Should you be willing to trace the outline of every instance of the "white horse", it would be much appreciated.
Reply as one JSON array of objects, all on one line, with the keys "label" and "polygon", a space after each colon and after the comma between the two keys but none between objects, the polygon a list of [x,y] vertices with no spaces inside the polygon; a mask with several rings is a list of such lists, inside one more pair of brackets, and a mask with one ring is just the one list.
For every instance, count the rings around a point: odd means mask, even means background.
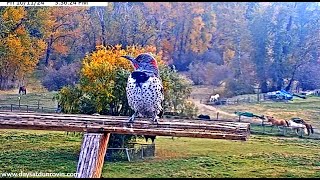
[{"label": "white horse", "polygon": [[306,125],[297,123],[291,120],[289,120],[288,123],[289,125],[289,129],[290,127],[293,131],[294,129],[296,133],[298,136],[298,131],[301,127],[302,128],[305,134],[309,134],[308,133]]},{"label": "white horse", "polygon": [[215,94],[215,95],[210,97],[210,102],[214,102],[219,100],[220,96],[219,94]]}]

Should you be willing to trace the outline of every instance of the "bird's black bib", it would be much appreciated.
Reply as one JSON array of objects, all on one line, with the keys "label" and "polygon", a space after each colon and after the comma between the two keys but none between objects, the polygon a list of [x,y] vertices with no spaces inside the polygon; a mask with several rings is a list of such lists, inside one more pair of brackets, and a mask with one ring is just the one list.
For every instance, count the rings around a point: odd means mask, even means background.
[{"label": "bird's black bib", "polygon": [[151,77],[149,76],[145,73],[140,71],[134,71],[136,72],[132,72],[131,77],[136,80],[136,84],[140,87],[141,87],[141,83],[144,83]]}]

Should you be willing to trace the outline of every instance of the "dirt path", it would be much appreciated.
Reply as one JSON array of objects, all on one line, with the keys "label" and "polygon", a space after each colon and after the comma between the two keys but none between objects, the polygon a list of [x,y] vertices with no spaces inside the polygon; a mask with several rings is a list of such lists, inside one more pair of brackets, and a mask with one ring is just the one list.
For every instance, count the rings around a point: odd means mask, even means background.
[{"label": "dirt path", "polygon": [[194,100],[194,99],[192,100],[198,108],[199,110],[199,114],[208,114],[210,116],[215,117],[217,114],[218,111],[220,116],[221,115],[227,116],[231,118],[235,118],[238,116],[235,114],[230,113],[223,111],[222,111],[218,109],[213,106],[200,103],[200,101],[198,100]]},{"label": "dirt path", "polygon": [[[217,108],[213,106],[200,103],[200,101],[198,100],[192,99],[192,100],[198,108],[198,114],[210,115],[211,119],[215,119],[217,115],[217,112],[219,112],[219,119],[227,119],[238,120],[238,115],[231,113],[230,113],[220,110]],[[261,120],[256,118],[243,117],[242,115],[241,120],[241,122],[259,123],[261,123]]]}]

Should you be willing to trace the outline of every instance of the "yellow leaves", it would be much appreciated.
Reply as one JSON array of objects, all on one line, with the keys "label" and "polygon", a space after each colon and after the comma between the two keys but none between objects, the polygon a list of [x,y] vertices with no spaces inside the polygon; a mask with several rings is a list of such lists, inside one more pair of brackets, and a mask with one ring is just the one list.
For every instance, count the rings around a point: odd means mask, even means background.
[{"label": "yellow leaves", "polygon": [[193,20],[194,28],[196,28],[196,30],[200,31],[203,27],[204,29],[205,23],[203,21],[201,16],[197,16],[199,17],[195,17]]},{"label": "yellow leaves", "polygon": [[230,49],[227,49],[223,54],[223,58],[225,62],[230,63],[232,59],[233,59],[235,55],[235,51]]},{"label": "yellow leaves", "polygon": [[122,45],[118,44],[117,45],[108,47],[100,46],[96,46],[96,50],[91,53],[86,55],[82,63],[81,76],[84,83],[82,83],[82,87],[85,92],[95,94],[103,94],[104,96],[113,97],[113,93],[116,79],[116,71],[119,69],[123,69],[129,71],[133,70],[131,63],[127,59],[120,57],[124,55],[129,55],[135,57],[139,54],[148,52],[152,53],[157,60],[159,65],[164,63],[156,52],[156,48],[151,46],[142,47],[137,45],[131,46],[127,46],[126,48],[122,48]]},{"label": "yellow leaves", "polygon": [[16,30],[17,35],[25,35],[26,33],[25,28],[21,26],[19,26]]},{"label": "yellow leaves", "polygon": [[6,21],[13,21],[14,23],[19,21],[24,17],[26,16],[27,12],[26,12],[24,7],[7,7],[5,10],[3,16],[2,14],[2,18]]},{"label": "yellow leaves", "polygon": [[41,51],[42,52],[46,49],[47,45],[44,40],[40,39],[36,41],[38,42],[36,44],[38,49],[41,55]]},{"label": "yellow leaves", "polygon": [[200,7],[202,6],[198,4],[200,3],[195,3],[194,2],[195,6],[192,10],[192,14],[203,14],[205,11],[203,7]]},{"label": "yellow leaves", "polygon": [[194,52],[201,53],[205,52],[210,46],[210,41],[212,37],[212,36],[205,28],[205,24],[203,21],[201,16],[200,16],[193,18],[193,24],[192,29],[189,36],[190,40],[189,48]]},{"label": "yellow leaves", "polygon": [[[7,65],[5,70],[8,76],[20,79],[29,73],[33,71],[37,64],[41,55],[43,55],[46,44],[43,41],[36,38],[30,36],[25,27],[24,23],[21,24],[19,24],[15,30],[10,32],[7,37],[3,38],[1,42],[0,46],[5,47],[6,51],[0,58],[1,61],[6,63]],[[21,19],[27,15],[25,10],[21,7],[13,8],[9,7],[4,11],[3,18],[7,20],[10,25],[14,25],[18,24]]]},{"label": "yellow leaves", "polygon": [[121,44],[116,44],[118,45],[115,45],[116,50],[120,50],[122,46]]},{"label": "yellow leaves", "polygon": [[7,44],[9,47],[10,48],[15,48],[13,47],[20,48],[21,46],[21,41],[19,41],[19,38],[10,34],[7,39]]},{"label": "yellow leaves", "polygon": [[44,25],[43,32],[44,37],[47,42],[52,42],[48,48],[53,48],[54,52],[59,54],[66,55],[70,50],[70,44],[76,39],[81,38],[81,31],[78,25],[84,25],[79,22],[84,21],[83,16],[84,11],[88,9],[88,7],[49,7],[46,12],[46,14],[40,11],[39,14],[43,15],[42,21]]}]

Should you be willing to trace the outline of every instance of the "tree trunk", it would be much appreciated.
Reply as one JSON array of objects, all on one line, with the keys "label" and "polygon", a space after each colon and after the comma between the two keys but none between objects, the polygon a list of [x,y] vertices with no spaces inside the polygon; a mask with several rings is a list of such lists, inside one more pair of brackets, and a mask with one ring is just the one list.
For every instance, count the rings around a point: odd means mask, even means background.
[{"label": "tree trunk", "polygon": [[264,81],[260,81],[261,87],[261,93],[267,93],[268,92],[268,88],[266,80],[262,80]]},{"label": "tree trunk", "polygon": [[48,66],[49,59],[51,52],[52,45],[53,41],[53,37],[51,34],[51,36],[48,43],[47,42],[47,47],[45,59],[45,66]]},{"label": "tree trunk", "polygon": [[107,45],[106,34],[106,26],[104,20],[104,12],[103,14],[104,9],[103,8],[105,7],[96,7],[95,9],[97,14],[100,21],[101,32],[102,40],[102,45],[105,46]]},{"label": "tree trunk", "polygon": [[290,80],[288,85],[286,86],[285,90],[288,91],[291,89],[292,83],[293,83],[295,74],[300,65],[299,65],[295,67]]}]

